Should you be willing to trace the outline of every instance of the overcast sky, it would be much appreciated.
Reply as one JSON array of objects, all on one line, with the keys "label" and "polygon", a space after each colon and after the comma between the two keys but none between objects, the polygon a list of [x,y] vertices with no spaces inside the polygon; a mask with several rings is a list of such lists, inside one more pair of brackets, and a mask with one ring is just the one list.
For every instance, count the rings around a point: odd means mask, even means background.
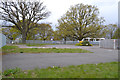
[{"label": "overcast sky", "polygon": [[57,25],[57,20],[64,14],[65,14],[66,11],[69,10],[70,6],[73,5],[80,3],[94,5],[98,7],[99,8],[100,16],[100,17],[104,17],[106,21],[105,24],[117,24],[118,22],[118,1],[120,1],[120,0],[42,0],[46,6],[49,11],[51,11],[51,13],[50,17],[43,21],[44,22],[51,22],[52,24],[53,29],[55,29],[55,28]]},{"label": "overcast sky", "polygon": [[[99,16],[102,17],[104,17],[106,21],[105,24],[117,24],[118,22],[118,1],[120,1],[120,0],[42,0],[44,4],[51,13],[50,17],[43,21],[39,21],[42,22],[46,22],[53,23],[51,24],[54,30],[55,30],[55,28],[57,25],[57,21],[62,15],[66,13],[67,10],[69,10],[70,6],[77,4],[83,3],[84,4],[88,4],[97,6],[99,10],[100,14]],[[30,1],[36,1],[34,0],[27,0]]]}]

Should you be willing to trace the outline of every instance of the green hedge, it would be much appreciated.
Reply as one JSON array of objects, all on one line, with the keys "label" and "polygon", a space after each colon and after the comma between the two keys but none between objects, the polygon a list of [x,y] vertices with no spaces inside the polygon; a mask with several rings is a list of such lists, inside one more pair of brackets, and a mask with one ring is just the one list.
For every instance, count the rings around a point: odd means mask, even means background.
[{"label": "green hedge", "polygon": [[91,46],[93,45],[88,42],[90,41],[83,41],[81,42],[80,40],[80,42],[75,45],[78,46]]}]

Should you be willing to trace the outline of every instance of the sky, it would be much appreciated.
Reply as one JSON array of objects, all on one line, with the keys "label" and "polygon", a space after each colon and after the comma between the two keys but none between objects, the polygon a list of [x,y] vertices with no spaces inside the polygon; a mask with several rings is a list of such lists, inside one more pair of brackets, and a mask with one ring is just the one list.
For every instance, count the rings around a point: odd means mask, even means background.
[{"label": "sky", "polygon": [[105,21],[106,20],[104,24],[117,24],[118,22],[118,1],[120,1],[120,0],[42,0],[44,4],[44,6],[45,4],[47,8],[51,13],[51,15],[45,20],[40,22],[49,22],[53,24],[51,24],[54,30],[58,23],[57,24],[57,20],[61,18],[62,15],[66,13],[67,10],[69,10],[70,6],[77,4],[83,3],[84,4],[93,5],[97,6],[97,9],[98,7],[100,13],[99,15],[100,17],[104,17]]},{"label": "sky", "polygon": [[[100,13],[99,15],[100,17],[104,17],[105,21],[106,20],[104,24],[108,25],[109,24],[118,24],[118,3],[120,0],[41,0],[44,4],[46,6],[47,10],[51,12],[50,16],[46,19],[41,21],[40,20],[40,24],[42,22],[48,23],[52,23],[51,25],[54,30],[55,30],[55,28],[58,24],[57,20],[61,18],[62,15],[66,13],[67,10],[69,10],[70,6],[74,6],[75,4],[79,4],[81,3],[90,5],[94,5],[98,7],[96,8],[98,8]],[[28,0],[31,1],[36,1],[34,0]]]}]

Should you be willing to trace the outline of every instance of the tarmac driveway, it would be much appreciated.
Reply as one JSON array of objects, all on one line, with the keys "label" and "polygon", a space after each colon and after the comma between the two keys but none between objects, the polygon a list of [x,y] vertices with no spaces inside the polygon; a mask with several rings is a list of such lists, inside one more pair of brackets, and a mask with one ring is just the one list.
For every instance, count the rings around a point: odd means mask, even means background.
[{"label": "tarmac driveway", "polygon": [[[92,52],[95,52],[93,53],[45,53],[33,54],[27,53],[19,54],[21,53],[15,54],[13,54],[3,55],[2,60],[3,64],[2,65],[3,72],[5,69],[9,69],[18,67],[24,70],[32,69],[37,68],[45,68],[49,66],[65,66],[72,65],[89,64],[93,64],[108,62],[114,62],[118,61],[118,50],[106,49],[99,48],[98,46],[86,47],[76,47],[73,45],[71,45],[71,48],[80,48],[88,50]],[[54,47],[63,48],[69,46],[67,45],[49,45],[46,47],[52,47],[50,46]]]}]

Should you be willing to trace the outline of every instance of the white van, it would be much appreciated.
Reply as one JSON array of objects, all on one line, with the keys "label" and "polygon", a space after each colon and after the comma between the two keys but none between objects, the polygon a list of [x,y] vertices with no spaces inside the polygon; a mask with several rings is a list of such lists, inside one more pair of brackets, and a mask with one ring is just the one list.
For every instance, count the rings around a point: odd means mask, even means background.
[{"label": "white van", "polygon": [[101,40],[105,40],[105,38],[91,38],[87,37],[89,38],[83,38],[82,41],[86,41],[95,42],[100,42]]}]

